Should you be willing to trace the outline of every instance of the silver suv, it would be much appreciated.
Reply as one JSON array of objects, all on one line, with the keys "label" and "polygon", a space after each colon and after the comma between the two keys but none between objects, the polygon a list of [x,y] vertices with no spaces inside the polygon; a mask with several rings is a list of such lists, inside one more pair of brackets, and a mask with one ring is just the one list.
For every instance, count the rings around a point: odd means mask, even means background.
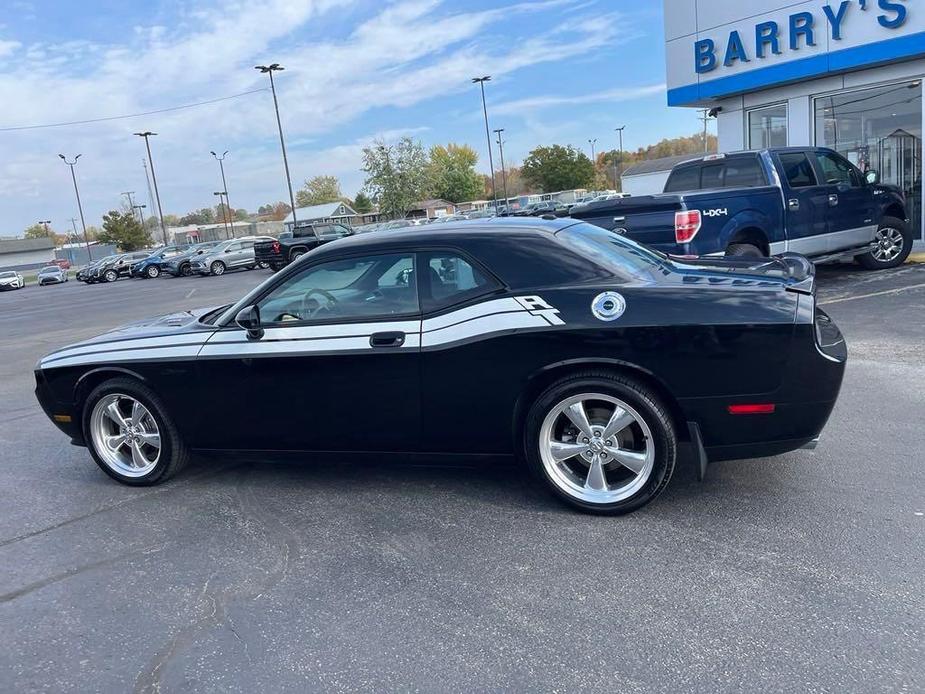
[{"label": "silver suv", "polygon": [[254,251],[255,241],[273,240],[268,237],[256,237],[252,236],[226,240],[191,260],[190,267],[191,272],[202,275],[221,275],[230,270],[239,269],[253,269],[258,266]]}]

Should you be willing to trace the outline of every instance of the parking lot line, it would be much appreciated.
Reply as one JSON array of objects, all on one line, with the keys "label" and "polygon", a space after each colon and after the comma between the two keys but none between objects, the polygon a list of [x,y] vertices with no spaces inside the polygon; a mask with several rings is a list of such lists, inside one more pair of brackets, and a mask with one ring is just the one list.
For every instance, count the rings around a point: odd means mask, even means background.
[{"label": "parking lot line", "polygon": [[819,303],[824,306],[843,302],[880,296],[895,294],[906,291],[925,287],[925,283],[922,283],[913,285],[875,292],[854,296],[843,297],[825,301]]}]

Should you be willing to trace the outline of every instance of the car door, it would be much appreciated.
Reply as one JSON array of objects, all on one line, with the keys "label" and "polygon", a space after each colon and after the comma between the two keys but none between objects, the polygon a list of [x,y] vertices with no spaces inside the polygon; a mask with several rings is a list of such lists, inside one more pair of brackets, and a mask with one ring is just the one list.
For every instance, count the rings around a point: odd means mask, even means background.
[{"label": "car door", "polygon": [[772,254],[787,250],[815,256],[828,250],[827,238],[829,207],[828,196],[824,187],[819,185],[816,171],[808,152],[799,150],[774,153],[774,157],[780,173],[783,198],[785,223],[787,240],[785,248],[771,248]]},{"label": "car door", "polygon": [[228,245],[223,254],[222,260],[228,268],[234,268],[238,267],[243,263],[244,257],[244,249],[243,242],[237,241]]},{"label": "car door", "polygon": [[315,262],[269,287],[255,302],[264,332],[260,339],[249,339],[245,331],[232,324],[213,335],[200,353],[198,386],[207,394],[209,406],[202,409],[200,431],[204,448],[342,452],[373,451],[415,451],[420,436],[420,313],[413,252],[365,253]]},{"label": "car door", "polygon": [[877,227],[873,222],[873,199],[870,189],[865,184],[862,174],[848,161],[834,152],[823,150],[816,150],[814,156],[818,175],[826,195],[829,208],[827,218],[827,251],[836,251],[869,243],[873,238]]}]

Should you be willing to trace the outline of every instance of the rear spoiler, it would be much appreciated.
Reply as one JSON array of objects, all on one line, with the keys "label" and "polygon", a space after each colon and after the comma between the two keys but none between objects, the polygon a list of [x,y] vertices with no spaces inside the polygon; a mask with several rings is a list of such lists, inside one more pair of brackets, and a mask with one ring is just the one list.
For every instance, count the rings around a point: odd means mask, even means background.
[{"label": "rear spoiler", "polygon": [[813,295],[815,291],[815,265],[804,256],[793,252],[786,252],[774,258],[784,265],[787,272],[788,284],[787,289],[795,292]]}]

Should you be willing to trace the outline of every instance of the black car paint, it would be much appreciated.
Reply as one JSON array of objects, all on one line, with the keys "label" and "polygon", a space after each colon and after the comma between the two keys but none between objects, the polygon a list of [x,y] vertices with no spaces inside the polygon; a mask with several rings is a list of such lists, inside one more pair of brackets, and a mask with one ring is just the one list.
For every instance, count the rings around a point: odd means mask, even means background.
[{"label": "black car paint", "polygon": [[[347,255],[382,250],[456,249],[487,267],[505,284],[493,296],[537,295],[557,309],[564,325],[548,329],[508,331],[444,348],[270,357],[175,358],[107,364],[103,354],[96,364],[36,369],[37,396],[47,414],[71,416],[71,421],[55,423],[77,443],[82,445],[81,404],[96,383],[125,373],[146,382],[159,394],[188,445],[195,450],[356,451],[444,454],[517,454],[521,422],[531,399],[553,380],[578,368],[615,368],[634,375],[657,392],[672,412],[679,435],[685,436],[687,423],[697,423],[710,460],[775,454],[798,447],[819,436],[840,389],[846,354],[824,355],[815,338],[814,322],[822,314],[808,295],[788,289],[788,280],[768,275],[763,265],[730,271],[728,262],[697,265],[664,260],[650,276],[619,276],[560,242],[555,234],[576,222],[502,219],[447,225],[438,231],[424,229],[358,236],[322,246],[240,301],[234,310],[253,303],[261,294],[310,264]],[[222,326],[204,325],[198,318],[204,310],[138,323],[81,344],[100,350],[117,350],[122,342],[131,338],[243,331],[226,317]],[[612,324],[599,321],[589,310],[593,297],[605,290],[616,290],[626,299],[626,312]],[[729,404],[775,402],[774,414],[734,416],[727,412]],[[460,309],[454,305],[433,316]]]}]

